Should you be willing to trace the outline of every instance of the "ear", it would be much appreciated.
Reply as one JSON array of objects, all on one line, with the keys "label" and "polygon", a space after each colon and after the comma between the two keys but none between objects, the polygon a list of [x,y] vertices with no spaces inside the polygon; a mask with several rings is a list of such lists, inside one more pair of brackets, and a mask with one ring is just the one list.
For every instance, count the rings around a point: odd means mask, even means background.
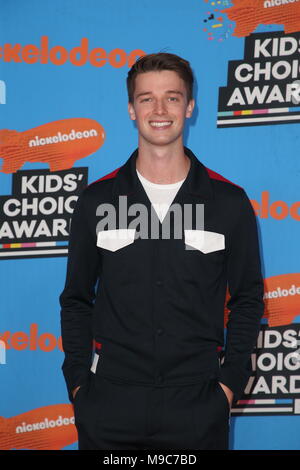
[{"label": "ear", "polygon": [[128,102],[128,111],[131,119],[133,120],[137,119],[136,118],[134,107],[132,104],[133,103]]},{"label": "ear", "polygon": [[186,110],[186,117],[188,118],[192,116],[193,110],[195,105],[195,101],[193,98],[189,103]]}]

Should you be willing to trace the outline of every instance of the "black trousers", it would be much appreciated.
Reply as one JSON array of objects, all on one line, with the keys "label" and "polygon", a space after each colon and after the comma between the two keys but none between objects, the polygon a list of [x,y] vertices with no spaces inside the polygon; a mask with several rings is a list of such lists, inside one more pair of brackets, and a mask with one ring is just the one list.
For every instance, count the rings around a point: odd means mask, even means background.
[{"label": "black trousers", "polygon": [[163,386],[165,387],[126,384],[108,379],[90,372],[90,379],[77,391],[74,402],[74,410],[75,424],[78,434],[78,449],[82,450],[153,449],[196,449],[201,450],[218,449],[227,450],[229,445],[230,410],[227,398],[216,377],[209,377],[198,384]]}]

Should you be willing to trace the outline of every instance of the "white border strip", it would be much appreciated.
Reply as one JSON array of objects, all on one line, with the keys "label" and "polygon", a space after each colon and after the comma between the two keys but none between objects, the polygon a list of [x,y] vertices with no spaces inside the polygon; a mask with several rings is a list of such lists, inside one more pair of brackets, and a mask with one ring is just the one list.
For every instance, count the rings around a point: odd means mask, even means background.
[{"label": "white border strip", "polygon": [[28,255],[26,256],[35,255],[40,255],[53,254],[57,254],[68,253],[68,250],[66,249],[60,249],[62,250],[57,249],[59,250],[45,250],[25,251],[15,251],[11,253],[7,251],[5,252],[0,252],[0,257],[4,257],[5,256],[9,257]]},{"label": "white border strip", "polygon": [[271,117],[262,118],[246,119],[239,119],[221,120],[217,120],[217,124],[232,124],[236,123],[253,122],[263,122],[278,121],[282,121],[287,120],[285,121],[294,120],[300,120],[300,114],[298,115],[289,116]]},{"label": "white border strip", "polygon": [[232,408],[231,411],[234,412],[247,414],[248,413],[265,412],[269,413],[274,412],[274,413],[283,412],[292,412],[293,414],[293,407],[285,407],[279,408],[281,407],[270,408],[272,407],[262,408],[255,407],[251,408]]},{"label": "white border strip", "polygon": [[[256,405],[257,404],[265,404],[263,405],[270,404],[275,404],[276,402],[276,400],[274,399],[255,399],[255,403],[252,403]],[[253,404],[251,403],[250,403],[251,405]]]},{"label": "white border strip", "polygon": [[56,243],[57,242],[36,242],[36,246],[57,246]]},{"label": "white border strip", "polygon": [[[270,112],[272,113],[276,113],[285,112],[287,113],[291,110],[288,108],[269,108],[269,114]],[[258,112],[257,114],[259,114]]]}]

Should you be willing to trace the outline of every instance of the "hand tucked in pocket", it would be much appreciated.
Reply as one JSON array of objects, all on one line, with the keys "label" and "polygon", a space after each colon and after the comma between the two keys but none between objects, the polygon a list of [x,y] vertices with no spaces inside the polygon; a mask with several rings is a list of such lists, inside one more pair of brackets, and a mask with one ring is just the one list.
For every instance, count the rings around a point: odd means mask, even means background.
[{"label": "hand tucked in pocket", "polygon": [[73,396],[73,400],[75,397],[77,392],[81,386],[77,386],[75,389],[74,388],[72,392]]},{"label": "hand tucked in pocket", "polygon": [[231,409],[233,399],[233,395],[234,395],[232,391],[229,387],[224,384],[220,382],[219,383],[227,397],[229,404],[229,405]]}]

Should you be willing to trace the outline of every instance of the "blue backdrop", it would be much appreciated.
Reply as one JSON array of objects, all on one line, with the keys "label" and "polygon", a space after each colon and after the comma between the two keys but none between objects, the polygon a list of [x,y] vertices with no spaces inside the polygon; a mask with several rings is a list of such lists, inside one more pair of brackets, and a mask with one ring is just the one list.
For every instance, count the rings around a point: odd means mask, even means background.
[{"label": "blue backdrop", "polygon": [[[273,56],[269,45],[287,36],[299,43],[300,29],[287,32],[287,21],[255,24],[248,36],[234,34],[235,26],[246,24],[244,14],[232,21],[229,11],[240,2],[189,0],[125,0],[48,0],[42,1],[0,0],[0,155],[3,167],[0,171],[0,253],[1,313],[0,336],[5,347],[1,354],[0,448],[12,449],[41,448],[77,449],[76,434],[61,368],[63,357],[60,341],[60,310],[58,297],[65,283],[67,236],[51,232],[52,223],[41,206],[35,214],[25,212],[26,199],[35,197],[41,202],[46,195],[34,178],[49,175],[49,162],[67,161],[64,153],[73,155],[76,144],[78,153],[71,167],[63,164],[54,174],[69,174],[83,184],[96,180],[123,164],[137,145],[137,130],[127,111],[126,77],[132,62],[141,54],[163,51],[175,53],[190,61],[196,77],[195,96],[197,104],[193,118],[187,121],[185,142],[206,166],[244,188],[257,210],[264,275],[267,291],[296,287],[296,294],[270,295],[262,325],[263,331],[270,329],[280,335],[290,329],[296,342],[300,330],[299,219],[299,110],[295,85],[293,99],[286,99],[286,87],[299,77],[299,64],[294,66],[294,73],[280,79],[273,71],[270,78],[262,75],[243,82],[238,80],[237,66],[244,63],[264,67],[284,61],[277,70],[282,74],[299,54],[285,55],[283,49]],[[245,395],[244,402],[231,411],[231,449],[299,449],[300,401],[299,362],[279,364],[279,358],[297,350],[295,342],[288,348],[281,343],[273,349],[264,343],[263,347],[268,354],[258,369],[261,387]],[[88,147],[88,138],[80,138],[63,146],[57,133],[70,132],[74,127],[74,118],[79,118],[77,130],[95,128],[95,120],[105,131],[95,147]],[[45,219],[49,222],[49,233],[45,228],[39,239],[19,227],[21,223]],[[245,86],[252,92],[255,87],[269,86],[267,94],[251,104]],[[28,137],[57,136],[51,144],[28,145]],[[236,86],[240,91],[234,107],[227,103]],[[62,213],[55,212],[55,217],[67,221],[71,215],[65,208]],[[47,196],[67,198],[68,192],[63,189]],[[267,39],[255,59],[255,38],[261,43]],[[282,377],[285,385],[282,389],[275,388],[276,378]],[[26,191],[22,177],[33,178]],[[63,426],[56,422],[59,416],[69,417]],[[36,430],[31,426],[33,422],[45,423]],[[77,196],[81,187],[79,183],[71,194]],[[275,85],[279,87],[271,98],[269,92]],[[269,10],[288,7],[264,7],[261,0],[261,7]],[[241,70],[242,77],[249,73],[249,67]],[[270,198],[262,203],[263,193]],[[71,50],[82,45],[81,51]],[[278,97],[280,88],[284,100]],[[277,366],[271,367],[273,357]]]}]

